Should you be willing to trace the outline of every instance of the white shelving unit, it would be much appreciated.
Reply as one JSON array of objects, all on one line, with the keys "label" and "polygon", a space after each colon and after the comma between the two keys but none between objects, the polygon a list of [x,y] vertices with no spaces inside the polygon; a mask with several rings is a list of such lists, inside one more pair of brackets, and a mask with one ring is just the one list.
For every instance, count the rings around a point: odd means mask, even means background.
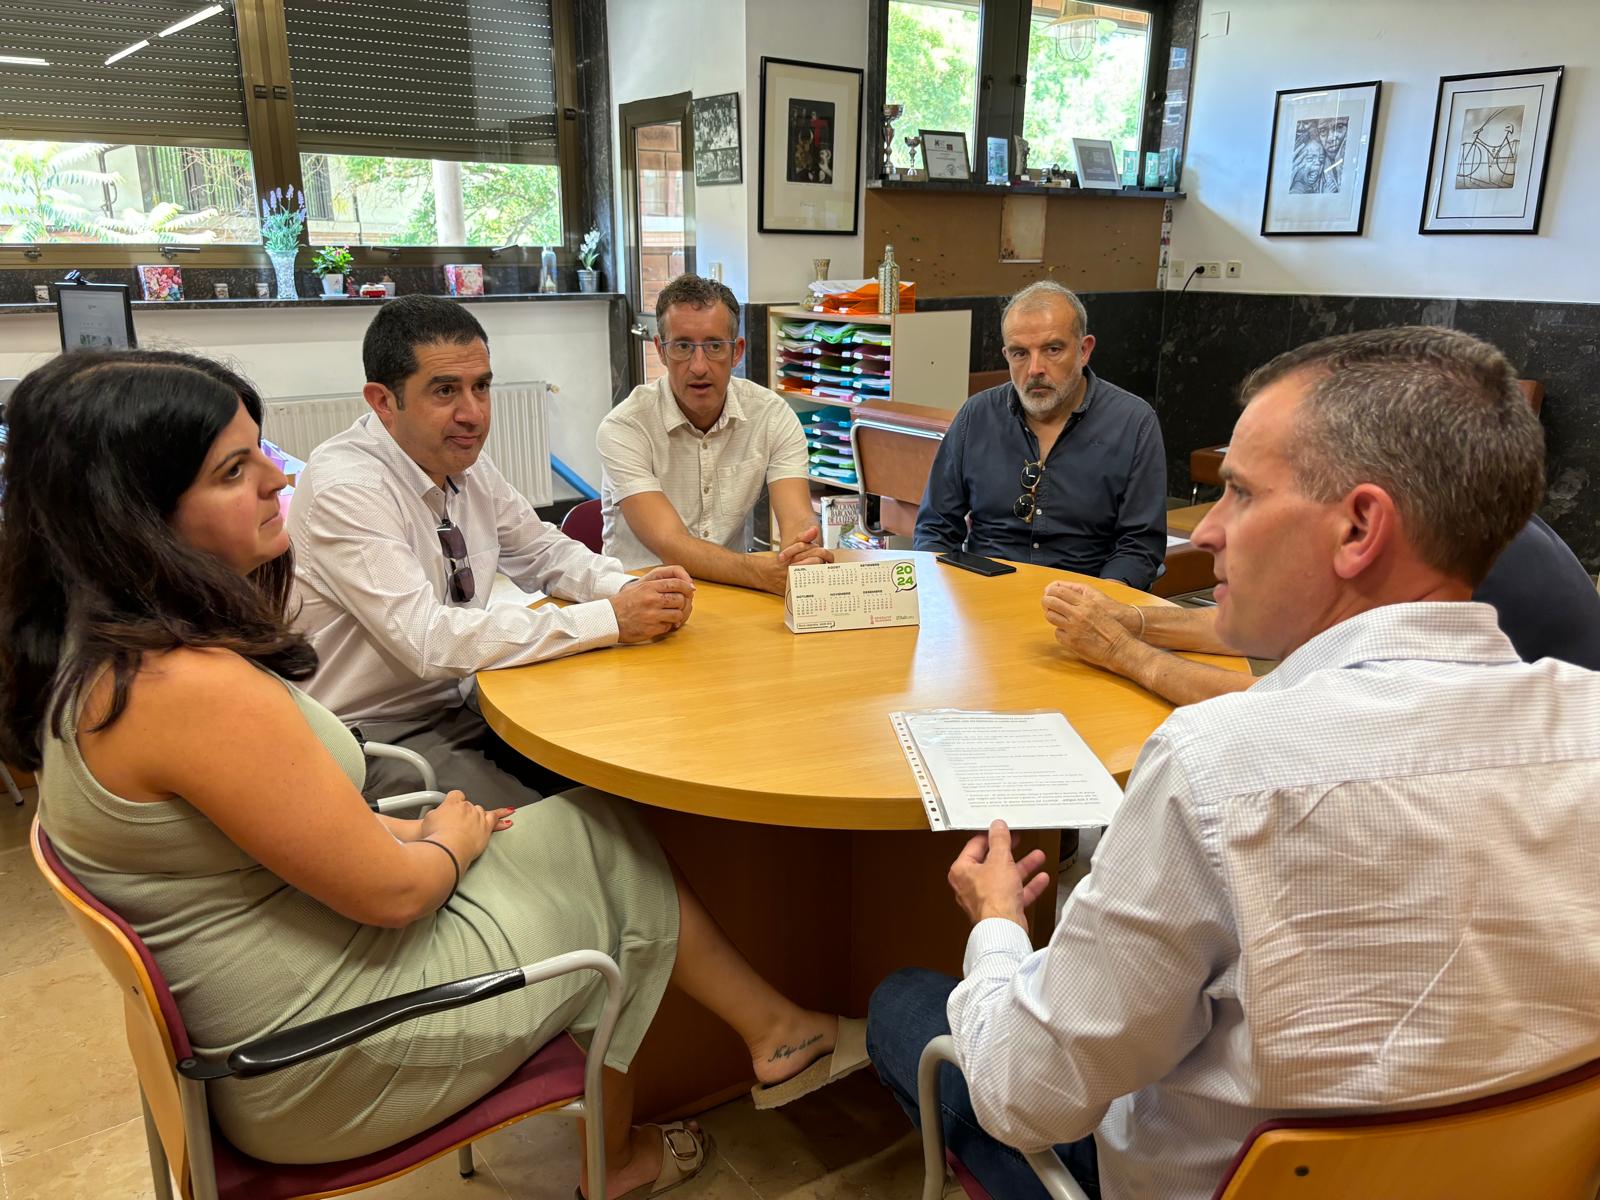
[{"label": "white shelving unit", "polygon": [[[956,410],[966,399],[972,316],[967,310],[863,315],[819,313],[795,306],[768,309],[769,385],[798,411],[831,408],[849,410],[869,401],[905,403]],[[805,359],[797,363],[784,356],[785,327],[792,329],[814,323],[834,326],[853,325],[888,335],[888,345],[831,343],[814,335],[805,338],[836,363],[842,351],[869,352],[875,365],[887,351],[889,389],[863,386],[850,398],[814,394],[786,381],[805,371]],[[811,475],[813,485],[855,492],[856,481]],[[827,385],[848,389],[850,374],[821,366]]]}]

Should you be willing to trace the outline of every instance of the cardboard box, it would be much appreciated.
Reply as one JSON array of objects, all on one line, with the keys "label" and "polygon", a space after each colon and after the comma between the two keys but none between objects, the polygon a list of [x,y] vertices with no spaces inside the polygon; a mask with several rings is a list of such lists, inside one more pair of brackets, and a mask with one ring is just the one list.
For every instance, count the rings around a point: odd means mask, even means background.
[{"label": "cardboard box", "polygon": [[790,568],[785,601],[785,624],[794,633],[916,625],[920,624],[915,561],[908,559],[886,559],[882,560],[799,565]]}]

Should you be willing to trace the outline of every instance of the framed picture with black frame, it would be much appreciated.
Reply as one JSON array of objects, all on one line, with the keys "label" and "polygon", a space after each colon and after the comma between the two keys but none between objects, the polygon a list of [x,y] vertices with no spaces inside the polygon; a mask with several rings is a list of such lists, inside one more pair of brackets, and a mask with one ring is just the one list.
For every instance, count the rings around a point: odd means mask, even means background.
[{"label": "framed picture with black frame", "polygon": [[1540,68],[1441,77],[1419,234],[1538,234],[1564,65]]},{"label": "framed picture with black frame", "polygon": [[62,352],[93,349],[126,349],[136,347],[129,286],[121,284],[94,283],[70,278],[55,284]]},{"label": "framed picture with black frame", "polygon": [[765,233],[828,234],[853,235],[858,233],[860,196],[862,69],[762,56],[760,64],[760,122],[758,200],[758,231]]},{"label": "framed picture with black frame", "polygon": [[691,105],[694,140],[694,160],[695,182],[697,186],[737,184],[743,181],[739,94],[733,92],[711,96],[694,98]]},{"label": "framed picture with black frame", "polygon": [[1261,228],[1261,236],[1360,236],[1364,230],[1381,87],[1381,80],[1340,85],[1279,90],[1276,99]]}]

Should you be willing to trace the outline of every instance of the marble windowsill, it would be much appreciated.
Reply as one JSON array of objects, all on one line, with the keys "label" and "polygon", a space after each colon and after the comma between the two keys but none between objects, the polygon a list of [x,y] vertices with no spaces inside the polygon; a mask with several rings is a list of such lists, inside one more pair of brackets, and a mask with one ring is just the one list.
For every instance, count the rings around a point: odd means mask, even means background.
[{"label": "marble windowsill", "polygon": [[866,190],[910,192],[951,192],[1002,195],[1011,194],[1036,194],[1085,198],[1162,199],[1185,199],[1185,192],[1137,188],[1101,189],[1032,183],[988,184],[984,179],[975,177],[967,180],[889,179],[868,180]]},{"label": "marble windowsill", "polygon": [[[371,307],[381,305],[386,298],[314,296],[287,300],[273,298],[237,297],[221,300],[216,299],[169,301],[132,300],[132,306],[136,311],[155,310],[196,310],[215,311],[239,309],[330,307]],[[534,302],[538,303],[592,301],[608,302],[620,298],[620,294],[615,292],[575,293],[497,293],[474,296],[446,297],[467,303]],[[56,312],[57,306],[53,301],[48,303],[39,302],[0,304],[0,316]]]}]

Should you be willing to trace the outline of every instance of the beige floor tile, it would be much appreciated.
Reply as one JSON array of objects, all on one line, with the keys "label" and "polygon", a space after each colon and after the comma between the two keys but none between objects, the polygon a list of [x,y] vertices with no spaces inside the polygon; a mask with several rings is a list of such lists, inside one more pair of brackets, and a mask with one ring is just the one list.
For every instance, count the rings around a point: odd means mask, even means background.
[{"label": "beige floor tile", "polygon": [[43,965],[0,975],[0,1063],[5,1081],[0,1090],[0,1154],[8,1163],[120,1125],[140,1115],[137,1083],[126,1044],[120,995],[90,951],[80,951]]},{"label": "beige floor tile", "polygon": [[508,1194],[498,1181],[493,1171],[485,1168],[481,1162],[476,1173],[464,1181],[457,1172],[456,1156],[452,1153],[394,1181],[352,1194],[359,1200],[471,1200],[507,1200]]},{"label": "beige floor tile", "polygon": [[112,1196],[122,1200],[151,1200],[155,1197],[141,1118],[18,1160],[8,1157],[4,1167],[9,1200],[103,1200]]},{"label": "beige floor tile", "polygon": [[25,848],[0,851],[0,913],[4,913],[4,922],[0,926],[0,974],[51,962],[84,947],[65,912],[33,862],[29,851]]},{"label": "beige floor tile", "polygon": [[779,1109],[758,1112],[746,1098],[719,1107],[701,1118],[732,1166],[760,1196],[769,1197],[799,1191],[838,1170],[871,1158],[902,1139],[910,1128],[906,1117],[870,1071],[863,1071]]},{"label": "beige floor tile", "polygon": [[25,802],[21,808],[13,805],[7,793],[0,786],[0,853],[26,847],[29,828],[37,807],[36,800],[36,789],[26,789],[22,792]]},{"label": "beige floor tile", "polygon": [[[577,1180],[581,1150],[574,1120],[548,1116],[526,1120],[477,1143],[511,1200],[571,1200]],[[757,1200],[755,1192],[730,1163],[719,1140],[711,1160],[701,1174],[672,1193],[674,1200]]]},{"label": "beige floor tile", "polygon": [[[784,1192],[762,1191],[765,1200],[916,1200],[921,1194],[923,1175],[920,1140],[912,1133],[870,1158],[841,1168],[792,1190]],[[961,1196],[960,1188],[948,1185],[945,1196]]]}]

